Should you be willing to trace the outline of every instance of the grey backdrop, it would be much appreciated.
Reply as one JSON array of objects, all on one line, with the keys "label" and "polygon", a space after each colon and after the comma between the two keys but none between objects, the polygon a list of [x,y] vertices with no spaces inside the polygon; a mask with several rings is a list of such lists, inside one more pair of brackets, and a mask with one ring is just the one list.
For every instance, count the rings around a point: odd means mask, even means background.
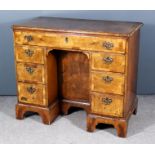
[{"label": "grey backdrop", "polygon": [[155,77],[155,11],[0,11],[0,95],[16,95],[15,69],[14,64],[13,43],[13,39],[11,27],[12,24],[22,20],[27,19],[34,17],[41,16],[48,16],[67,17],[93,19],[121,20],[138,21],[145,23],[142,29],[141,33],[140,48],[139,65],[138,80],[138,86],[137,90],[138,94],[155,94],[155,81],[154,83]]}]

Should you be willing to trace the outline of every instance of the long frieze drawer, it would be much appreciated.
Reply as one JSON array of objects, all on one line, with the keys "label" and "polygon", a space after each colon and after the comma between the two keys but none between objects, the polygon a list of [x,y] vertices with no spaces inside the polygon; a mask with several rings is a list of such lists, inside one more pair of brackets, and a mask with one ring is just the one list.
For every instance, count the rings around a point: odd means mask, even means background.
[{"label": "long frieze drawer", "polygon": [[17,79],[18,81],[29,82],[45,83],[46,83],[45,74],[45,72],[44,65],[33,64],[29,63],[17,63],[16,68],[17,66]]},{"label": "long frieze drawer", "polygon": [[32,104],[44,106],[48,105],[47,104],[47,90],[46,85],[38,84],[34,84],[24,83],[18,82],[18,98],[19,102],[23,103]]},{"label": "long frieze drawer", "polygon": [[31,62],[35,63],[44,64],[44,58],[45,60],[44,54],[45,56],[45,52],[44,48],[40,47],[32,46],[15,46],[15,49],[16,61],[21,62]]},{"label": "long frieze drawer", "polygon": [[63,48],[79,50],[101,51],[109,52],[110,51],[124,53],[126,49],[126,39],[118,37],[110,37],[104,36],[96,37],[98,36],[93,36],[75,35],[71,35],[67,36],[67,34],[53,33],[46,32],[42,33],[43,32],[22,31],[15,31],[15,43],[19,44],[34,45],[50,47],[57,48]]},{"label": "long frieze drawer", "polygon": [[124,84],[125,80],[124,79],[124,75],[123,75],[119,73],[103,72],[91,72],[91,90],[93,91],[105,93],[111,93],[123,95],[124,93]]},{"label": "long frieze drawer", "polygon": [[121,54],[117,54],[107,53],[103,52],[105,53],[92,53],[92,56],[91,69],[96,70],[117,72],[124,73],[125,71],[125,55]]},{"label": "long frieze drawer", "polygon": [[91,96],[91,109],[93,113],[109,116],[111,116],[122,117],[123,115],[123,96],[117,95],[102,94],[98,93],[92,93]]}]

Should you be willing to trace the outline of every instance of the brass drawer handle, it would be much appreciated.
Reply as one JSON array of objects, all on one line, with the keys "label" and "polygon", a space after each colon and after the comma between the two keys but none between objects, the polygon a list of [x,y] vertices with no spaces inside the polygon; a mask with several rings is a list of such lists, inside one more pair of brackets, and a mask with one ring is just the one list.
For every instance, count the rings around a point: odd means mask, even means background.
[{"label": "brass drawer handle", "polygon": [[25,35],[24,38],[24,40],[25,38],[28,42],[33,41],[33,37],[30,35]]},{"label": "brass drawer handle", "polygon": [[110,105],[112,103],[112,99],[107,97],[103,98],[102,97],[102,102],[106,105]]},{"label": "brass drawer handle", "polygon": [[29,74],[33,74],[34,70],[34,68],[30,67],[26,67],[26,70]]},{"label": "brass drawer handle", "polygon": [[29,87],[27,87],[27,91],[31,94],[32,94],[37,90],[31,86]]},{"label": "brass drawer handle", "polygon": [[104,43],[103,41],[103,47],[107,49],[107,50],[111,50],[114,46],[115,45],[111,42],[109,42],[105,41]]},{"label": "brass drawer handle", "polygon": [[111,83],[113,80],[113,78],[109,76],[105,76],[104,78],[103,76],[103,80],[107,83]]},{"label": "brass drawer handle", "polygon": [[35,52],[29,49],[27,49],[26,48],[25,53],[28,57],[32,57],[32,56],[34,53]]},{"label": "brass drawer handle", "polygon": [[110,64],[114,61],[113,60],[111,57],[107,56],[108,57],[104,57],[103,59],[106,64]]}]

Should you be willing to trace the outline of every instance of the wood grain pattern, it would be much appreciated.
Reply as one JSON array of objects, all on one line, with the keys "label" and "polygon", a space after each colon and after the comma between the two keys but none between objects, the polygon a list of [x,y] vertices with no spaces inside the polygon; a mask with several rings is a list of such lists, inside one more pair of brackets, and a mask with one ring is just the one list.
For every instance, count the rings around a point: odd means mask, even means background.
[{"label": "wood grain pattern", "polygon": [[114,126],[117,132],[117,135],[120,137],[125,138],[127,135],[128,119],[126,118],[115,118],[103,116],[91,114],[88,114],[87,117],[87,131],[91,132],[95,132],[94,131],[96,127],[99,123],[109,124]]},{"label": "wood grain pattern", "polygon": [[[29,104],[42,106],[46,106],[48,105],[47,96],[47,88],[46,86],[41,84],[25,83],[18,82],[18,89],[17,87],[19,94],[18,98],[19,102]],[[35,90],[33,91],[35,92],[31,93],[27,90],[31,88],[31,87]]]},{"label": "wood grain pattern", "polygon": [[134,115],[136,110],[137,112],[137,107],[138,101],[136,97],[134,101],[134,103],[133,101],[131,108],[130,106],[130,110],[129,110],[127,115],[121,118],[117,117],[102,116],[100,115],[88,113],[87,116],[87,131],[91,132],[95,132],[94,131],[96,127],[99,123],[110,124],[111,124],[115,127],[117,131],[117,135],[120,137],[125,138],[127,135],[127,131],[129,118],[130,118],[133,113]]},{"label": "wood grain pattern", "polygon": [[[120,54],[108,53],[103,53],[97,52],[99,53],[95,52],[97,53],[92,53],[92,57],[91,68],[93,70],[97,70],[104,71],[113,72],[124,73],[125,71],[125,55]],[[108,62],[108,61],[105,60],[112,60]]]},{"label": "wood grain pattern", "polygon": [[78,52],[60,51],[56,51],[58,55],[57,54],[58,60],[58,68],[59,86],[59,95],[60,99],[66,99],[76,101],[88,101],[89,99],[89,61],[86,55],[82,53]]},{"label": "wood grain pattern", "polygon": [[124,111],[124,115],[127,115],[128,113],[128,112],[133,104],[134,101],[136,97],[137,87],[137,79],[138,63],[139,47],[139,40],[140,34],[140,30],[139,30],[135,32],[134,35],[129,38],[128,47],[128,55],[126,61],[126,75],[127,77],[125,83],[126,83],[125,88],[125,98]]},{"label": "wood grain pattern", "polygon": [[[70,107],[77,107],[85,109],[87,113],[87,130],[91,132],[95,130],[97,124],[102,123],[113,124],[117,131],[119,137],[126,137],[128,121],[131,114],[136,113],[137,109],[136,86],[137,70],[138,60],[139,40],[140,28],[143,23],[135,22],[104,21],[71,19],[41,17],[39,18],[33,19],[22,24],[16,24],[13,26],[17,77],[18,99],[18,103],[16,109],[16,116],[19,120],[23,118],[25,112],[30,111],[38,112],[41,116],[45,124],[49,124],[59,115],[60,109],[65,114],[67,114]],[[24,69],[26,65],[32,65],[37,67],[35,74],[30,76]],[[32,70],[27,69],[32,73]]]},{"label": "wood grain pattern", "polygon": [[57,117],[60,113],[60,109],[58,103],[59,102],[56,102],[54,103],[48,107],[43,107],[31,105],[21,104],[23,103],[18,103],[16,106],[16,119],[17,119],[21,120],[24,119],[26,113],[29,112],[33,112],[39,114],[42,119],[42,122],[47,125],[50,125]]},{"label": "wood grain pattern", "polygon": [[50,31],[59,33],[63,32],[72,33],[78,33],[87,34],[94,35],[92,34],[102,35],[125,36],[127,37],[133,34],[136,30],[140,28],[143,24],[139,22],[115,21],[98,20],[78,19],[65,18],[51,17],[39,17],[24,22],[22,23],[18,23],[13,25],[13,29],[15,30],[17,29],[22,31],[26,29],[26,30],[30,30],[37,31],[35,30],[44,31]]},{"label": "wood grain pattern", "polygon": [[[33,46],[22,46],[16,45],[15,48],[16,61],[19,62],[32,62],[30,63],[34,62],[32,63],[44,64],[44,57],[45,49],[41,47]],[[27,52],[30,52],[30,54],[29,56]]]},{"label": "wood grain pattern", "polygon": [[46,72],[44,76],[46,76],[47,80],[48,97],[48,105],[52,105],[51,104],[55,103],[56,100],[58,100],[58,83],[57,68],[57,61],[54,55],[54,52],[52,51],[48,51],[48,49],[46,49],[46,54],[47,52],[45,60],[46,64],[45,62],[46,66]]},{"label": "wood grain pattern", "polygon": [[67,115],[71,107],[78,108],[82,108],[83,109],[88,113],[92,112],[91,111],[90,106],[90,102],[85,102],[81,101],[83,102],[68,100],[64,99],[60,101],[61,109],[62,114]]},{"label": "wood grain pattern", "polygon": [[[74,34],[76,35],[61,34],[45,32],[24,31],[23,31],[15,31],[15,42],[18,44],[23,45],[21,44],[28,45],[33,45],[51,47],[57,49],[72,49],[79,50],[98,51],[104,51],[108,52],[111,51],[121,53],[125,53],[126,45],[126,40],[122,38],[116,37],[109,37],[99,36],[101,37],[95,36],[97,37],[93,36],[80,35]],[[108,49],[104,47],[104,42],[110,43],[114,44],[113,45],[112,49]],[[28,39],[24,37],[27,36],[31,36],[33,39],[30,41],[26,40]]]},{"label": "wood grain pattern", "polygon": [[34,64],[30,63],[17,63],[17,68],[18,72],[17,73],[17,77],[18,81],[29,82],[42,83],[46,84],[44,83],[48,83],[47,82],[44,76],[45,74],[45,69],[43,65]]},{"label": "wood grain pattern", "polygon": [[[91,90],[93,91],[105,93],[110,93],[123,95],[124,93],[124,75],[118,73],[104,72],[100,72],[92,71],[91,74]],[[110,82],[106,82],[104,78],[112,78],[112,81]]]},{"label": "wood grain pattern", "polygon": [[[123,98],[124,100],[123,96],[117,95],[102,94],[100,93],[92,93],[91,96],[91,109],[93,113],[99,114],[107,116],[109,116],[122,117],[123,115]],[[106,98],[111,99],[112,102],[109,104],[104,103],[104,101],[102,101]]]}]

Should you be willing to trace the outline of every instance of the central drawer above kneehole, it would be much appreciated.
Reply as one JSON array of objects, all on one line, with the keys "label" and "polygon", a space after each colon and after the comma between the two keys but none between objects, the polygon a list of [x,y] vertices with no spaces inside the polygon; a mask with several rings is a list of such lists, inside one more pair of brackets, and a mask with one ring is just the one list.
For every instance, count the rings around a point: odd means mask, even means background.
[{"label": "central drawer above kneehole", "polygon": [[76,34],[77,35],[68,35],[64,33],[60,34],[62,33],[56,34],[58,33],[43,32],[45,33],[40,32],[24,31],[16,31],[14,32],[15,36],[15,42],[16,44],[27,45],[33,45],[50,47],[57,48],[63,48],[77,50],[100,51],[111,52],[121,53],[125,53],[126,47],[126,39],[120,37],[100,36],[92,36]]}]

